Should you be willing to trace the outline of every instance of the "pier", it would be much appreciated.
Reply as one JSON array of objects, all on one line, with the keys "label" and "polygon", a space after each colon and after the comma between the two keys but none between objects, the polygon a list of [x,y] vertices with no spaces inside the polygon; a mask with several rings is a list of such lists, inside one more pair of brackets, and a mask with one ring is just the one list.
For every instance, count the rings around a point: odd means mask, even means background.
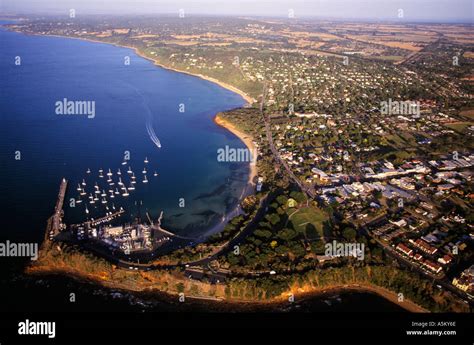
[{"label": "pier", "polygon": [[61,182],[57,199],[54,211],[54,213],[48,220],[45,237],[45,241],[49,241],[53,239],[61,230],[62,219],[63,215],[63,207],[65,195],[67,187],[67,181],[64,177]]},{"label": "pier", "polygon": [[166,236],[172,237],[184,240],[195,240],[197,239],[181,236],[173,233],[169,231],[162,228],[161,225],[161,221],[163,217],[163,211],[161,211],[160,215],[157,221],[156,225],[152,223],[148,213],[147,214],[151,226],[156,232]]},{"label": "pier", "polygon": [[93,226],[94,226],[111,221],[112,220],[124,213],[125,212],[122,208],[118,211],[97,219],[93,219],[90,221],[90,225]]}]

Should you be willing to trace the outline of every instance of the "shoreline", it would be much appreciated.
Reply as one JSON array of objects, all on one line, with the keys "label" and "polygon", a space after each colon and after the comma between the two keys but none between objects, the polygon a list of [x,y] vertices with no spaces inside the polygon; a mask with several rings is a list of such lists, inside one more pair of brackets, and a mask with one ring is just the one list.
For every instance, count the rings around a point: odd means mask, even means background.
[{"label": "shoreline", "polygon": [[[406,299],[402,304],[397,301],[397,296],[394,292],[378,286],[357,284],[350,284],[348,285],[338,285],[330,287],[320,288],[315,288],[307,292],[294,294],[303,298],[319,298],[328,293],[336,293],[339,291],[348,291],[364,293],[373,293],[393,303],[398,305],[411,312],[428,312],[424,308]],[[77,37],[54,35],[40,35],[43,36],[50,36],[64,38],[70,38],[97,43],[107,44],[129,49],[133,49],[137,56],[144,58],[154,63],[156,66],[176,72],[191,75],[209,81],[240,95],[248,104],[255,100],[242,91],[237,89],[232,86],[209,77],[184,71],[163,65],[152,58],[141,53],[137,47],[130,46],[90,39]],[[240,139],[247,147],[251,152],[255,152],[256,148],[253,142],[252,137],[237,129],[234,125],[217,114],[214,118],[214,123],[228,130]],[[94,277],[89,277],[78,272],[61,272],[61,270],[51,270],[49,273],[58,274],[64,273],[69,276],[82,281],[93,281],[98,284],[109,288],[113,288],[118,285],[111,282],[105,284]],[[230,304],[273,305],[285,302],[285,298],[280,297],[267,301],[244,300],[234,299],[224,299],[223,301]],[[257,174],[256,168],[255,164],[249,164],[250,169],[249,176],[249,184],[253,185],[253,181]],[[122,287],[121,288],[119,283],[118,288],[125,291],[136,292],[143,292],[140,289],[132,290]],[[32,274],[48,273],[45,269],[45,272],[36,272]],[[170,299],[174,294],[169,294]]]},{"label": "shoreline", "polygon": [[151,58],[144,55],[135,47],[136,54],[142,57],[151,61],[156,65],[162,68],[172,71],[189,75],[200,78],[207,81],[217,84],[221,87],[240,95],[247,103],[243,106],[247,105],[251,105],[256,102],[256,100],[243,91],[234,87],[234,86],[218,80],[217,79],[200,74],[196,74],[191,72],[181,70],[173,67],[167,66]]},{"label": "shoreline", "polygon": [[[236,88],[226,83],[220,81],[214,78],[205,76],[201,74],[196,74],[165,65],[152,58],[145,55],[136,47],[120,44],[85,38],[65,36],[55,35],[39,35],[42,36],[50,36],[64,38],[70,38],[97,43],[102,43],[124,48],[132,49],[136,55],[152,62],[157,66],[164,69],[193,76],[213,83],[217,85],[240,95],[246,102],[245,106],[251,105],[256,102],[256,100],[243,91]],[[226,129],[240,139],[247,147],[252,154],[257,152],[256,146],[253,142],[253,138],[247,134],[237,129],[234,125],[220,117],[217,113],[214,117],[213,122],[217,125]],[[255,163],[249,163],[249,176],[247,185],[242,194],[241,201],[248,195],[250,191],[255,185],[254,181],[257,176],[257,168]],[[208,229],[202,237],[208,237],[205,235],[211,235],[217,232],[216,229],[222,227],[222,222],[221,222]],[[229,222],[228,213],[225,217],[225,222]]]},{"label": "shoreline", "polygon": [[[114,46],[133,50],[137,56],[145,59],[153,63],[154,65],[167,70],[192,76],[208,81],[237,94],[241,96],[246,103],[241,107],[249,106],[256,102],[256,100],[240,89],[211,77],[206,76],[201,74],[197,74],[167,66],[150,57],[147,56],[140,51],[138,47],[92,39],[79,37],[47,34],[26,33],[21,31],[11,29],[7,26],[3,26],[8,30],[23,34],[37,36],[45,36],[79,40],[88,42],[111,45]],[[218,113],[214,117],[213,122],[218,126],[225,128],[239,138],[247,147],[251,153],[256,152],[256,148],[251,137],[235,128],[232,124],[222,119],[218,119]],[[249,176],[247,185],[242,194],[239,203],[248,195],[255,185],[254,180],[257,174],[256,164],[249,163]],[[235,214],[236,210],[224,215],[225,220],[209,228],[202,237],[207,237],[217,232],[216,229],[223,228],[222,224],[228,222],[231,214]]]},{"label": "shoreline", "polygon": [[[243,91],[234,87],[234,86],[228,84],[211,77],[206,76],[201,74],[197,74],[167,66],[150,57],[145,55],[136,47],[111,42],[107,42],[86,38],[69,36],[53,35],[32,34],[30,35],[56,37],[61,38],[74,39],[96,43],[106,44],[124,48],[131,49],[136,53],[136,55],[152,62],[157,66],[167,70],[185,74],[196,77],[211,82],[240,95],[247,103],[244,105],[250,105],[257,101],[255,99]],[[235,128],[235,126],[220,118],[218,119],[218,114],[216,114],[213,121],[219,126],[224,127],[238,137],[247,147],[251,152],[255,152],[256,148],[253,142],[252,138],[246,138],[250,136]],[[12,31],[28,35],[29,33],[25,33],[21,31],[12,30]]]},{"label": "shoreline", "polygon": [[[211,82],[240,95],[247,103],[244,105],[250,105],[256,101],[256,100],[244,92],[226,83],[220,81],[214,78],[205,76],[201,74],[196,74],[171,67],[162,64],[150,57],[146,56],[139,51],[139,48],[131,46],[91,39],[70,36],[52,35],[33,34],[31,35],[56,37],[61,38],[74,39],[96,43],[106,44],[124,48],[132,49],[136,54],[138,56],[153,62],[155,65],[164,69],[193,76]],[[234,125],[221,118],[216,114],[213,121],[217,125],[226,129],[238,137],[247,147],[252,152],[256,152],[256,147],[253,142],[253,139],[247,134],[238,130]],[[257,174],[255,164],[250,164],[250,177],[249,175],[250,184],[254,185],[253,179]],[[28,33],[24,33],[20,31],[14,31],[23,34],[30,34]]]},{"label": "shoreline", "polygon": [[[312,289],[304,292],[294,292],[295,302],[298,303],[313,299],[317,299],[322,301],[329,297],[326,295],[336,295],[342,293],[356,293],[373,294],[382,298],[393,304],[398,306],[410,313],[431,313],[430,311],[410,300],[406,299],[402,302],[398,302],[398,297],[396,293],[382,287],[370,284],[364,284],[354,283],[352,284],[336,285]],[[88,276],[76,271],[65,268],[57,269],[42,268],[44,269],[37,269],[27,270],[26,274],[33,276],[61,276],[65,275],[70,278],[79,283],[89,283],[96,284],[103,288],[113,290],[120,290],[127,293],[136,294],[140,294],[145,293],[153,295],[155,293],[166,297],[161,300],[165,303],[169,303],[179,295],[157,289],[141,288],[132,289],[124,284],[101,280],[95,276]],[[253,300],[247,299],[215,297],[192,295],[186,297],[192,300],[202,300],[219,305],[225,304],[233,310],[235,306],[247,308],[278,307],[287,305],[288,301],[286,297],[288,293],[283,293],[282,296],[276,297],[269,300]]]},{"label": "shoreline", "polygon": [[[236,136],[245,144],[253,156],[257,151],[256,145],[255,145],[251,136],[241,131],[235,127],[235,125],[224,119],[217,114],[214,118],[214,123],[219,126],[225,128]],[[249,166],[250,169],[249,174],[249,185],[253,186],[255,185],[254,181],[257,174],[257,170],[256,163],[250,161]]]},{"label": "shoreline", "polygon": [[[232,211],[225,214],[223,219],[218,223],[206,230],[200,237],[204,239],[217,233],[221,232],[231,219],[242,213],[240,206],[240,202],[250,195],[255,194],[256,178],[258,176],[257,167],[255,162],[249,162],[249,174],[247,184],[239,198],[239,202]],[[213,119],[213,121],[216,125],[229,131],[241,140],[245,145],[252,155],[256,154],[257,150],[255,145],[251,136],[237,129],[233,124],[219,116],[219,112]]]},{"label": "shoreline", "polygon": [[167,70],[185,74],[192,76],[211,82],[220,86],[221,87],[240,95],[246,103],[244,106],[254,104],[257,100],[249,95],[243,91],[231,85],[214,78],[200,74],[198,74],[168,66],[161,63],[151,57],[147,56],[140,51],[138,47],[131,46],[117,43],[109,42],[88,38],[76,37],[72,36],[68,36],[44,34],[25,33],[21,31],[13,30],[12,31],[20,33],[29,35],[44,36],[56,37],[61,38],[74,39],[96,43],[106,44],[111,45],[118,47],[130,49],[134,51],[136,55],[152,62],[157,66]]},{"label": "shoreline", "polygon": [[300,295],[303,299],[310,298],[329,293],[346,292],[354,292],[371,293],[383,298],[394,304],[399,306],[404,309],[412,313],[430,313],[430,311],[410,300],[406,299],[402,302],[398,302],[398,295],[394,292],[383,287],[371,284],[365,284],[353,283],[355,284],[338,285],[331,287],[324,288],[306,292]]}]

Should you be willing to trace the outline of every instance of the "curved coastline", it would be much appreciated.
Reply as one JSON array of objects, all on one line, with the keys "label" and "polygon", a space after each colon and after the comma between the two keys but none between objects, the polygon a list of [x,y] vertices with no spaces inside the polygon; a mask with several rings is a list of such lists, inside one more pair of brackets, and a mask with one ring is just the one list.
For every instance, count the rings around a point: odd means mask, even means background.
[{"label": "curved coastline", "polygon": [[[257,148],[253,141],[253,138],[249,135],[237,129],[235,125],[224,119],[217,114],[214,118],[214,122],[218,125],[226,129],[232,133],[236,136],[247,146],[248,150],[253,154],[257,152]],[[248,165],[250,166],[249,183],[250,185],[254,185],[254,179],[257,175],[257,170],[256,165],[253,161]]]},{"label": "curved coastline", "polygon": [[[74,39],[96,43],[100,43],[125,48],[132,49],[136,54],[138,56],[153,62],[155,65],[164,69],[200,78],[218,85],[221,87],[240,95],[246,102],[246,105],[250,105],[256,102],[256,100],[243,91],[228,84],[220,81],[214,78],[205,76],[201,74],[196,74],[164,65],[152,58],[145,55],[136,47],[125,45],[86,38],[56,35],[42,35],[38,34],[38,36],[46,36],[70,39]],[[221,127],[225,128],[239,138],[247,147],[251,152],[255,152],[256,148],[251,137],[247,134],[239,130],[231,123],[221,118],[216,114],[214,118],[214,123]],[[257,173],[255,165],[250,164],[250,170],[249,183],[253,183],[253,179]],[[14,31],[21,33],[25,34],[20,31]]]},{"label": "curved coastline", "polygon": [[[398,302],[398,297],[396,293],[385,288],[370,284],[355,284],[336,285],[324,287],[312,287],[303,292],[299,291],[291,291],[298,302],[304,302],[313,299],[325,300],[328,297],[342,293],[355,293],[374,294],[398,306],[411,313],[430,313],[430,311],[410,300],[406,299],[402,302]],[[59,268],[43,268],[39,269],[29,267],[26,274],[42,276],[60,276],[65,275],[78,282],[91,283],[96,284],[107,289],[118,290],[139,295],[143,293],[152,294],[155,292],[174,300],[179,295],[157,289],[143,288],[132,288],[128,285],[104,280],[97,276],[84,274],[75,270],[64,267]],[[252,310],[252,308],[275,308],[288,306],[288,302],[287,297],[289,292],[268,300],[258,300],[248,299],[200,296],[194,296],[188,295],[187,299],[205,301],[211,311],[215,307],[220,306],[223,312],[227,307],[231,311],[235,311],[235,308],[240,308],[244,310]]]},{"label": "curved coastline", "polygon": [[[143,54],[137,47],[108,42],[86,38],[76,37],[71,36],[51,35],[34,34],[24,33],[20,31],[14,31],[19,33],[32,35],[43,36],[56,37],[60,38],[73,39],[95,43],[98,43],[110,45],[118,47],[132,49],[136,55],[152,62],[157,66],[167,70],[185,74],[196,77],[211,82],[220,86],[221,87],[240,95],[246,102],[246,105],[251,105],[257,101],[255,99],[243,91],[233,86],[213,78],[201,74],[197,74],[167,66],[150,57]],[[218,125],[227,129],[235,135],[246,145],[249,150],[254,150],[255,146],[252,141],[252,139],[248,139],[250,136],[238,130],[230,123],[221,119],[217,121],[215,117],[214,122]]]},{"label": "curved coastline", "polygon": [[390,302],[397,305],[410,312],[415,313],[429,313],[430,311],[410,300],[406,299],[402,302],[398,302],[398,295],[394,292],[382,287],[376,285],[368,284],[351,284],[349,285],[343,285],[330,287],[319,289],[313,291],[309,291],[300,295],[303,298],[309,298],[318,297],[324,294],[330,293],[345,292],[354,292],[371,293],[381,297]]},{"label": "curved coastline", "polygon": [[[143,54],[137,47],[87,38],[59,35],[37,34],[25,33],[21,31],[11,30],[18,33],[36,36],[45,36],[69,39],[73,39],[95,43],[111,45],[122,48],[132,49],[137,56],[152,62],[156,66],[171,71],[185,74],[211,82],[223,88],[240,95],[246,103],[244,106],[248,106],[256,102],[256,100],[244,92],[228,84],[211,77],[200,74],[196,74],[164,65],[152,58]],[[238,130],[229,122],[222,119],[216,114],[212,121],[218,126],[224,128],[233,134],[253,153],[256,148],[253,142],[253,138],[246,134]],[[222,230],[227,223],[233,217],[238,215],[240,203],[233,210],[224,215],[224,220],[207,229],[200,238],[204,239]],[[254,185],[254,180],[257,175],[256,164],[249,164],[249,175],[247,185],[242,192],[240,200],[241,202],[253,189]],[[10,30],[7,26],[6,28]]]},{"label": "curved coastline", "polygon": [[71,39],[75,39],[85,41],[110,45],[134,50],[135,54],[154,63],[155,65],[164,69],[176,72],[181,73],[200,78],[218,85],[226,89],[238,94],[246,101],[246,105],[250,105],[256,102],[256,99],[255,99],[243,91],[231,85],[211,77],[206,76],[201,74],[198,74],[168,66],[163,64],[152,58],[144,54],[140,51],[138,47],[109,42],[87,38],[69,36],[40,34],[36,34],[24,33],[20,31],[14,31],[19,33],[26,34],[41,36],[57,37],[62,38]]},{"label": "curved coastline", "polygon": [[[430,312],[413,302],[406,300],[402,303],[398,303],[396,293],[381,287],[372,285],[367,285],[353,284],[320,288],[314,288],[304,292],[294,294],[303,298],[317,298],[329,293],[341,291],[347,291],[376,294],[391,302],[399,305],[411,312]],[[164,65],[145,55],[136,47],[86,38],[56,35],[37,35],[42,36],[47,36],[81,40],[86,41],[111,45],[124,48],[133,49],[137,56],[144,58],[154,63],[156,66],[176,72],[191,75],[209,81],[240,95],[249,105],[257,101],[244,92],[228,84],[221,82],[214,78],[181,70],[168,66]],[[92,281],[107,288],[122,289],[126,291],[131,291],[140,292],[141,290],[131,290],[124,287],[120,287],[120,284],[106,282],[76,271],[68,270],[64,267],[62,270],[52,269],[53,270],[44,269],[36,271],[29,271],[28,274],[65,274],[79,281]],[[235,135],[246,145],[248,149],[254,152],[255,148],[252,138],[248,135],[240,131],[233,125],[229,122],[216,115],[213,120],[217,125],[225,128]],[[278,304],[284,302],[284,297],[268,301],[238,300],[231,299],[222,300],[226,303],[235,304],[269,305]],[[250,164],[249,184],[253,184],[253,180],[257,173],[255,165]],[[15,31],[21,33],[25,34],[20,31]],[[174,295],[169,294],[170,297]]]}]

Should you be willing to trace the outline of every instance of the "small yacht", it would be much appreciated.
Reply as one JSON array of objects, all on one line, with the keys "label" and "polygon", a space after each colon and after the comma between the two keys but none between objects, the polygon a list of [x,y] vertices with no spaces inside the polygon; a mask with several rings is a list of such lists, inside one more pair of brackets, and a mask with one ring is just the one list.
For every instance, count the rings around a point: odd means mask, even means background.
[{"label": "small yacht", "polygon": [[77,191],[81,191],[82,189],[80,184],[78,184]]},{"label": "small yacht", "polygon": [[85,189],[83,187],[80,193],[81,197],[82,196],[86,195]]},{"label": "small yacht", "polygon": [[119,193],[118,188],[115,189],[115,194],[118,195],[120,194],[120,191]]},{"label": "small yacht", "polygon": [[112,176],[113,174],[111,171],[110,167],[108,170],[107,176]]},{"label": "small yacht", "polygon": [[80,197],[76,200],[76,204],[77,202],[78,204],[82,203],[82,199],[81,201]]},{"label": "small yacht", "polygon": [[96,195],[93,200],[94,201],[98,201],[99,199]]},{"label": "small yacht", "polygon": [[132,173],[131,179],[134,179],[132,180],[136,179],[135,175],[136,174]]},{"label": "small yacht", "polygon": [[103,190],[101,196],[104,197],[106,196],[105,190]]},{"label": "small yacht", "polygon": [[93,196],[91,193],[89,196],[90,201],[91,200],[93,200]]},{"label": "small yacht", "polygon": [[123,184],[122,180],[121,179],[120,177],[119,180],[118,185],[122,186]]},{"label": "small yacht", "polygon": [[146,156],[144,162],[146,164],[149,162]]},{"label": "small yacht", "polygon": [[85,212],[87,214],[89,214],[89,211],[86,205]]},{"label": "small yacht", "polygon": [[127,161],[125,160],[120,164],[125,165],[127,164]]},{"label": "small yacht", "polygon": [[134,172],[130,169],[132,168],[129,166],[127,172],[128,174],[132,174]]},{"label": "small yacht", "polygon": [[128,186],[128,190],[132,190],[131,191],[135,190],[135,188],[133,184],[131,183],[129,187]]},{"label": "small yacht", "polygon": [[88,168],[86,172],[88,174],[92,173],[91,172],[90,168]]},{"label": "small yacht", "polygon": [[112,209],[115,210],[115,206],[116,205],[112,204]]},{"label": "small yacht", "polygon": [[102,199],[101,203],[104,204],[108,203],[107,202],[106,198],[105,197],[103,198]]},{"label": "small yacht", "polygon": [[155,170],[154,175],[156,178],[158,175],[158,174]]},{"label": "small yacht", "polygon": [[126,197],[127,196],[129,196],[129,194],[126,188],[125,187],[125,192],[121,195]]},{"label": "small yacht", "polygon": [[99,178],[104,178],[104,176],[102,172],[100,173],[99,174]]},{"label": "small yacht", "polygon": [[117,172],[117,175],[121,175],[121,172],[120,167]]},{"label": "small yacht", "polygon": [[142,172],[144,174],[148,173],[147,172],[145,167]]},{"label": "small yacht", "polygon": [[90,200],[89,203],[91,204],[95,204],[95,200]]},{"label": "small yacht", "polygon": [[82,185],[85,186],[86,186],[86,183],[84,179],[82,181]]},{"label": "small yacht", "polygon": [[147,177],[148,176],[144,175],[143,183],[148,183]]},{"label": "small yacht", "polygon": [[107,183],[109,183],[109,185],[112,181],[111,177],[110,179],[109,177],[107,180]]},{"label": "small yacht", "polygon": [[113,199],[114,197],[115,199],[115,196],[113,192],[111,192],[109,196],[109,197]]}]

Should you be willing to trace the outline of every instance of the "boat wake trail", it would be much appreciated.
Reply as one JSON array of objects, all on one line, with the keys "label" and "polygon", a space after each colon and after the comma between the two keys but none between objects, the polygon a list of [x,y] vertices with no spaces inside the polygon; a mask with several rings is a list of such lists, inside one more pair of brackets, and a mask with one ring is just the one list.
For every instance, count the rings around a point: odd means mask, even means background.
[{"label": "boat wake trail", "polygon": [[136,93],[140,96],[142,100],[142,104],[146,110],[147,113],[146,118],[146,129],[149,136],[152,142],[159,148],[162,148],[161,143],[154,130],[152,122],[153,120],[153,116],[152,112],[147,103],[144,96],[143,95],[137,88],[130,84],[128,84],[129,86],[133,88]]},{"label": "boat wake trail", "polygon": [[[161,148],[161,143],[157,136],[156,135],[152,126],[152,117],[150,116],[147,117],[146,128],[150,138],[155,145],[159,148]],[[148,113],[151,114],[151,112]]]}]

